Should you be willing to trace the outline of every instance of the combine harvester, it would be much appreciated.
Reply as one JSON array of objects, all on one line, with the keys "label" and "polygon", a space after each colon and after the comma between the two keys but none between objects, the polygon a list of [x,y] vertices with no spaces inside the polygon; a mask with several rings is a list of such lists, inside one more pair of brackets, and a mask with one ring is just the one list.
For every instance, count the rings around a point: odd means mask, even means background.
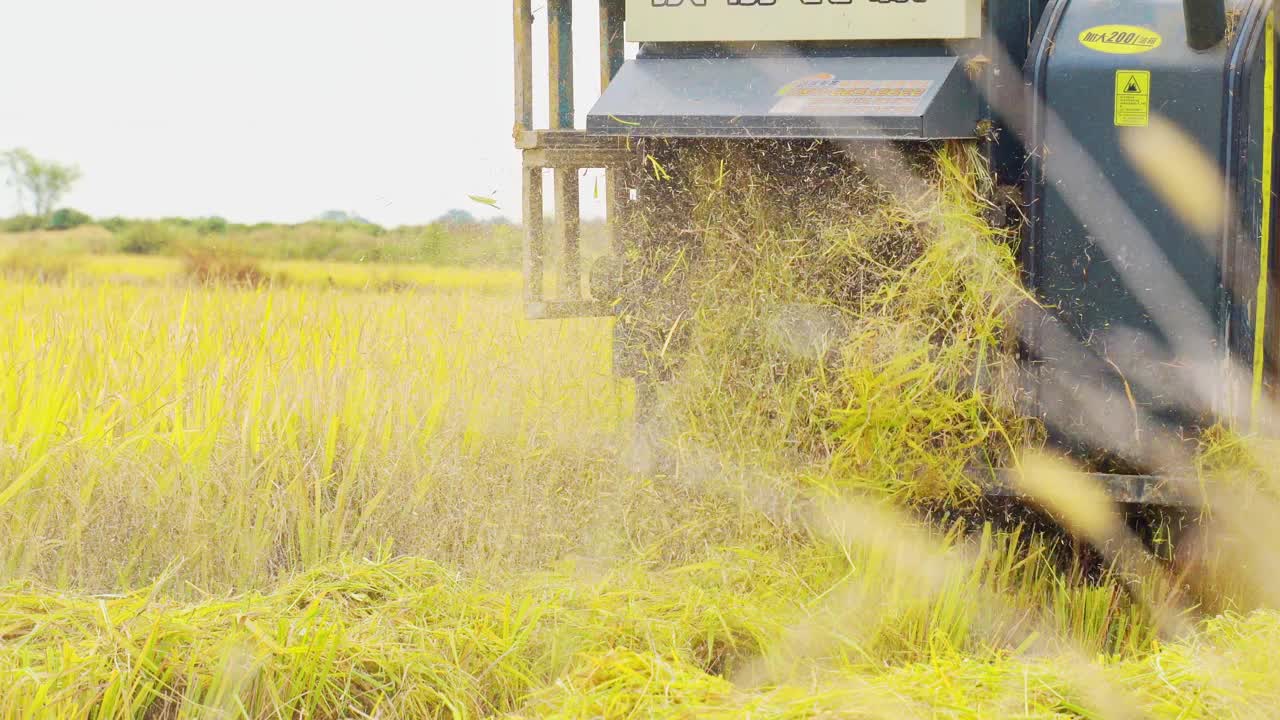
[{"label": "combine harvester", "polygon": [[[626,287],[628,234],[621,219],[656,210],[634,179],[646,170],[645,143],[703,139],[910,143],[963,139],[980,143],[1021,238],[1018,251],[1023,283],[1040,303],[1017,323],[1029,415],[1042,419],[1052,445],[1081,460],[1118,502],[1139,505],[1179,505],[1189,500],[1159,462],[1170,447],[1182,447],[1216,422],[1244,431],[1264,431],[1277,387],[1280,314],[1275,305],[1274,105],[1275,51],[1272,8],[1267,0],[806,0],[600,0],[601,95],[582,129],[575,129],[572,1],[547,0],[550,127],[538,128],[533,117],[534,52],[532,0],[515,0],[516,143],[524,151],[525,297],[529,316],[548,319],[614,315],[617,288]],[[590,167],[605,170],[615,259],[603,261],[583,288],[579,244],[579,171]],[[544,290],[546,243],[550,236],[562,243],[560,283],[554,293]],[[555,171],[554,229],[543,227],[543,169]],[[1010,480],[1000,471],[985,474],[990,493],[1009,493]],[[626,328],[618,323],[618,370],[628,372]],[[634,59],[627,59],[627,42],[639,46]]]}]

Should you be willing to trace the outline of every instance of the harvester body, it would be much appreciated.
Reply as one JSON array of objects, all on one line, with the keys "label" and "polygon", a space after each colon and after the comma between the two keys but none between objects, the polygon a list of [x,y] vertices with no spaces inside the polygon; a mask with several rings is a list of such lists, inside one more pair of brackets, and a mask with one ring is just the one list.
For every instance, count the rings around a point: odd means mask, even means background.
[{"label": "harvester body", "polygon": [[[806,139],[895,142],[970,139],[982,143],[996,178],[1012,199],[1023,281],[1038,303],[1019,320],[1028,409],[1043,420],[1054,444],[1113,477],[1119,498],[1138,503],[1170,500],[1147,474],[1168,438],[1191,438],[1215,421],[1258,430],[1276,393],[1280,340],[1274,238],[1275,27],[1270,0],[843,0],[601,0],[602,93],[580,131],[573,128],[570,0],[549,0],[551,119],[548,132],[532,128],[528,0],[517,0],[517,141],[526,150],[527,300],[535,318],[613,313],[607,298],[585,298],[576,277],[562,283],[560,297],[549,299],[543,289],[542,167],[557,167],[557,230],[570,273],[578,273],[576,170],[587,166],[608,169],[610,217],[644,211],[644,199],[628,193],[627,172],[643,163],[635,148],[647,138]],[[1189,160],[1211,168],[1210,177],[1174,176],[1154,139],[1173,138]],[[1213,194],[1210,220],[1190,216],[1178,198]],[[620,230],[613,241],[620,254],[628,241]],[[1179,196],[1178,182],[1201,184]],[[637,51],[626,59],[624,35]]]}]

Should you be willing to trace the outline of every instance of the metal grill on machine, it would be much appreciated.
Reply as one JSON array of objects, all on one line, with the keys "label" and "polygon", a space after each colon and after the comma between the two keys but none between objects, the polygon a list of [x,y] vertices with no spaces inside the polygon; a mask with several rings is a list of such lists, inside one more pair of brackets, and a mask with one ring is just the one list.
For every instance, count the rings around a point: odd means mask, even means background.
[{"label": "metal grill on machine", "polygon": [[[574,129],[572,1],[548,0],[550,116],[545,130],[533,125],[532,0],[516,0],[516,141],[525,152],[526,294],[528,313],[536,319],[611,314],[612,306],[583,292],[578,245],[578,168],[606,169],[610,218],[640,206],[624,190],[626,173],[640,161],[630,146],[636,138],[803,138],[872,141],[925,141],[967,138],[983,143],[992,171],[1021,203],[1019,258],[1025,284],[1043,306],[1043,315],[1021,327],[1029,398],[1056,446],[1081,458],[1091,456],[1100,421],[1145,418],[1117,441],[1140,453],[1153,437],[1191,435],[1216,417],[1246,425],[1275,394],[1280,343],[1275,287],[1274,118],[1275,41],[1270,0],[843,0],[600,0],[601,96],[588,115],[585,129]],[[1227,214],[1211,233],[1188,225],[1125,151],[1126,137],[1170,128],[1189,139],[1220,171]],[[1139,503],[1173,502],[1142,468],[1112,468],[1100,475],[1119,499]],[[560,239],[564,270],[556,293],[545,290],[543,261],[548,235]],[[555,233],[543,227],[542,169],[555,171]],[[1186,395],[1207,392],[1210,412],[1188,412]],[[628,241],[620,231],[612,240],[619,255]],[[625,41],[638,50],[626,60]]]}]

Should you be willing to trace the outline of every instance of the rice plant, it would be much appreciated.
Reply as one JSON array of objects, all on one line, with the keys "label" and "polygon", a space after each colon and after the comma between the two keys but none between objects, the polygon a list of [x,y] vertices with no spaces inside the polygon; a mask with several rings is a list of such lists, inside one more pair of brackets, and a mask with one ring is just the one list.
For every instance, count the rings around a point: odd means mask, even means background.
[{"label": "rice plant", "polygon": [[[1267,717],[1280,700],[1280,678],[1269,659],[1280,632],[1269,556],[1273,479],[1259,442],[1224,431],[1204,442],[1202,476],[1235,476],[1246,500],[1216,505],[1211,522],[1169,551],[1180,563],[1150,562],[1160,552],[1135,543],[1110,502],[1084,491],[1061,494],[1056,460],[1021,454],[1037,437],[1011,396],[1007,314],[1023,299],[1012,276],[1008,241],[982,219],[987,191],[966,148],[950,147],[917,159],[930,183],[910,202],[888,195],[876,175],[833,171],[813,203],[771,201],[767,181],[730,194],[729,173],[763,173],[762,160],[713,153],[653,161],[694,205],[678,212],[698,240],[655,262],[653,305],[628,307],[621,318],[641,338],[657,327],[648,369],[664,376],[667,459],[655,469],[633,460],[634,386],[612,375],[613,323],[599,319],[540,324],[522,320],[511,274],[437,269],[263,263],[294,278],[258,283],[193,282],[168,258],[81,258],[63,275],[12,273],[0,277],[0,717],[188,718],[651,717]],[[1044,523],[994,522],[975,510],[969,465],[998,458],[1027,466],[1027,490],[1082,540],[1040,531]],[[693,258],[739,257],[708,275],[691,272]],[[835,203],[840,221],[815,223],[810,212]],[[664,289],[678,286],[686,299],[670,305]],[[1221,527],[1253,533],[1238,544]]]}]

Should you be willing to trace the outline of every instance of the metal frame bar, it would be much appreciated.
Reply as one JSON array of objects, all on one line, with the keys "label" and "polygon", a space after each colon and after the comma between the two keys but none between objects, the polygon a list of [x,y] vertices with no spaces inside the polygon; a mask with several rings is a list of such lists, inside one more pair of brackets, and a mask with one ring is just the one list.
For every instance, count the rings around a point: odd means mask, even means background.
[{"label": "metal frame bar", "polygon": [[[547,0],[550,91],[550,127],[554,130],[573,129],[575,121],[573,49],[573,0]],[[581,300],[580,205],[580,187],[577,168],[557,167],[554,172],[555,229],[562,245],[562,265],[560,275],[559,295],[563,300]]]},{"label": "metal frame bar", "polygon": [[[626,199],[624,168],[634,160],[625,143],[615,138],[596,138],[574,129],[576,110],[574,93],[573,0],[546,0],[548,40],[547,82],[550,113],[544,130],[534,118],[533,0],[513,0],[515,58],[515,107],[514,140],[524,154],[522,171],[524,230],[523,256],[526,314],[534,319],[614,315],[612,306],[583,298],[579,172],[586,167],[605,169],[607,226],[613,252],[620,254],[624,245],[619,221]],[[625,59],[624,25],[626,0],[599,0],[600,86],[603,92]],[[543,171],[550,168],[554,175],[554,213],[552,235],[561,243],[562,269],[554,297],[547,297],[545,273],[547,231],[544,213]]]},{"label": "metal frame bar", "polygon": [[524,299],[527,304],[540,303],[544,297],[545,247],[543,208],[543,170],[541,166],[522,167],[523,187],[523,209],[524,236],[523,251]]},{"label": "metal frame bar", "polygon": [[573,50],[573,11],[572,0],[546,0],[548,17],[548,44],[550,79],[550,106],[551,110],[550,125],[551,129],[562,129],[573,128],[575,120]]},{"label": "metal frame bar", "polygon": [[599,20],[601,71],[600,87],[602,92],[609,85],[612,79],[621,68],[625,58],[624,20],[625,10],[625,0],[600,0]]},{"label": "metal frame bar", "polygon": [[514,96],[515,131],[517,142],[521,133],[533,128],[533,67],[532,34],[533,16],[531,8],[531,0],[514,0],[515,91]]},{"label": "metal frame bar", "polygon": [[[625,0],[601,0],[599,16],[601,72],[600,89],[603,94],[625,61],[625,41],[624,32]],[[606,194],[606,215],[611,248],[616,257],[622,257],[625,243],[622,231],[621,213],[627,199],[623,179],[623,171],[617,167],[608,167],[605,172]]]}]

